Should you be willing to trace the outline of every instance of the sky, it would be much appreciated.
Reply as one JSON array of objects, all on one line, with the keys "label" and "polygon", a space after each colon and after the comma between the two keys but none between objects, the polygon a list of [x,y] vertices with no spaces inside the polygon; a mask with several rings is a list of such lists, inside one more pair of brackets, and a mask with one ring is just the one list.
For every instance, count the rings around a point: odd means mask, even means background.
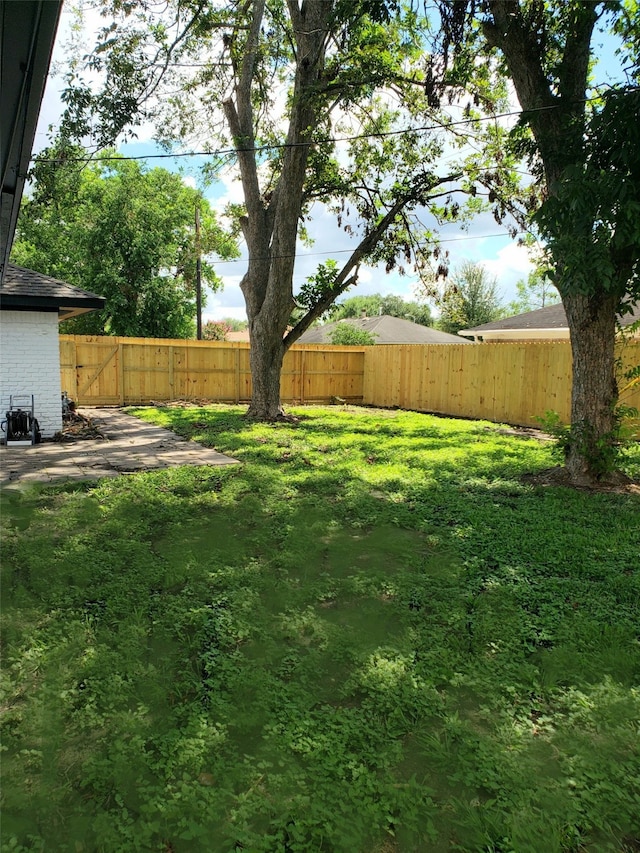
[{"label": "sky", "polygon": [[[533,267],[529,252],[507,234],[506,226],[497,224],[490,213],[477,216],[463,231],[457,223],[441,227],[433,221],[424,221],[440,233],[442,249],[448,251],[450,267],[454,268],[465,261],[482,264],[490,276],[496,277],[501,301],[506,304],[516,298],[516,282],[527,278]],[[294,289],[315,272],[319,263],[334,257],[338,264],[347,259],[356,244],[344,231],[338,228],[334,218],[322,207],[316,205],[306,226],[314,242],[311,246],[299,245],[294,276]],[[229,318],[246,319],[244,301],[239,285],[246,266],[246,252],[242,251],[241,259],[231,262],[212,261],[225,286],[215,293],[207,290],[203,321]],[[52,69],[43,100],[34,147],[34,155],[48,144],[48,126],[57,124],[61,110],[59,92],[61,85],[60,71],[64,68],[66,43],[69,33],[70,12],[67,5],[63,10],[53,55]],[[350,289],[343,298],[374,293],[397,295],[407,300],[422,299],[418,278],[408,270],[404,277],[395,271],[387,275],[383,267],[368,267],[362,266],[357,287]],[[242,200],[240,183],[228,172],[216,183],[206,188],[204,193],[215,210],[221,212],[228,201],[238,202]],[[180,168],[187,183],[194,186],[199,185],[198,167],[204,162],[202,158],[182,158],[178,160],[148,159],[149,167]],[[129,156],[148,156],[160,152],[152,140],[153,128],[143,127],[138,130],[137,140],[120,146],[120,152]],[[596,44],[604,62],[603,71],[613,62],[611,46],[603,36]]]}]

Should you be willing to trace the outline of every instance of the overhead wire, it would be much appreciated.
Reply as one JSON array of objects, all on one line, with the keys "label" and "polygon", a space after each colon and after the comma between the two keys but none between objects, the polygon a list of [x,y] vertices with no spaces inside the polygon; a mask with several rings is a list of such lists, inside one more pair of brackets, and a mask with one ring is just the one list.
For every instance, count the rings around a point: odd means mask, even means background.
[{"label": "overhead wire", "polygon": [[[331,137],[321,140],[313,140],[290,143],[272,143],[265,145],[216,149],[210,150],[139,155],[99,155],[88,157],[62,157],[52,158],[32,157],[30,162],[37,163],[85,162],[89,160],[99,162],[106,161],[129,160],[172,159],[192,157],[219,157],[232,155],[242,152],[252,152],[256,154],[273,151],[303,147],[311,147],[326,143],[352,142],[361,139],[373,139],[439,130],[446,130],[458,126],[519,116],[559,109],[562,104],[551,104],[527,110],[515,110],[488,116],[472,117],[453,121],[386,131],[357,134],[341,137]],[[601,96],[581,99],[574,103],[587,103],[600,100]],[[635,87],[624,92],[625,95],[637,92],[639,88]]]},{"label": "overhead wire", "polygon": [[[352,248],[325,251],[311,252],[301,252],[290,254],[275,255],[268,257],[251,257],[255,261],[294,258],[298,259],[325,256],[332,256],[342,254],[352,254],[355,250]],[[504,232],[500,233],[479,235],[469,235],[458,237],[445,238],[436,240],[438,244],[449,243],[471,240],[477,240],[497,238],[511,238],[511,235]],[[207,262],[212,266],[216,265],[246,263],[247,257],[243,257],[226,260],[221,259]],[[514,237],[520,236],[528,232],[520,230],[515,233]]]},{"label": "overhead wire", "polygon": [[[169,152],[141,155],[99,155],[88,158],[84,157],[47,158],[35,157],[30,159],[33,163],[85,162],[89,159],[93,162],[104,162],[125,160],[129,161],[163,159],[175,159],[191,157],[216,157],[231,156],[246,149],[257,154],[270,151],[288,149],[298,147],[309,147],[328,142],[335,143],[356,141],[360,139],[371,139],[438,130],[445,130],[452,127],[519,116],[536,112],[543,112],[559,108],[561,104],[552,104],[528,110],[516,110],[488,116],[472,117],[448,122],[373,133],[359,134],[343,137],[334,137],[319,141],[315,140],[295,143],[275,143],[247,148],[230,148],[185,152]],[[506,233],[457,237],[439,239],[437,243],[450,243],[473,239],[492,239],[500,237],[508,237]],[[353,248],[328,252],[296,253],[292,256],[297,258],[352,253]],[[235,263],[245,263],[246,259],[240,259],[211,261],[212,265]],[[600,100],[601,96],[590,98],[580,99],[581,104]],[[634,87],[623,94],[629,94],[639,91]],[[518,230],[515,236],[527,233]],[[531,175],[522,171],[521,174]]]}]

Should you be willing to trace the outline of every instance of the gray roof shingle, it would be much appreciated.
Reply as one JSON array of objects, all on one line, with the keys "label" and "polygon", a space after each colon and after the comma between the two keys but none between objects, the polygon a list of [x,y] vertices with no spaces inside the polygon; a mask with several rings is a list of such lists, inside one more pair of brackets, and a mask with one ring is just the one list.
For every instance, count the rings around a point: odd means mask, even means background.
[{"label": "gray roof shingle", "polygon": [[350,318],[312,328],[306,331],[300,338],[298,343],[305,344],[331,343],[331,335],[340,323],[348,323],[354,327],[368,332],[375,336],[376,344],[448,344],[471,343],[463,338],[448,334],[435,329],[417,324],[411,321],[387,315],[359,318]]},{"label": "gray roof shingle", "polygon": [[[558,303],[542,308],[483,324],[460,332],[460,334],[473,333],[480,333],[484,331],[505,330],[531,330],[554,329],[568,329],[566,315],[562,303]],[[619,319],[622,326],[628,326],[640,319],[640,302],[633,309],[631,313],[624,314]]]},{"label": "gray roof shingle", "polygon": [[106,301],[104,297],[70,285],[65,282],[10,263],[6,267],[5,275],[0,288],[0,309],[58,311],[61,319],[67,319],[72,316],[103,308]]}]

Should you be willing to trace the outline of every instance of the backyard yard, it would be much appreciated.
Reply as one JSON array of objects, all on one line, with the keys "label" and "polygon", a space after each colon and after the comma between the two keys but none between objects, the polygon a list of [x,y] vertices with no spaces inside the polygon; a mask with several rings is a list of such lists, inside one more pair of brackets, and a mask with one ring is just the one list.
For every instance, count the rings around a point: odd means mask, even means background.
[{"label": "backyard yard", "polygon": [[[2,851],[211,853],[398,853],[460,851],[471,853],[634,853],[640,843],[640,495],[611,492],[595,493],[535,484],[526,476],[554,465],[552,443],[503,432],[494,424],[395,411],[338,407],[294,409],[298,422],[274,425],[248,423],[240,406],[140,408],[138,415],[239,459],[242,466],[184,468],[2,494],[3,730]],[[640,477],[640,445],[627,452],[627,473]]]}]

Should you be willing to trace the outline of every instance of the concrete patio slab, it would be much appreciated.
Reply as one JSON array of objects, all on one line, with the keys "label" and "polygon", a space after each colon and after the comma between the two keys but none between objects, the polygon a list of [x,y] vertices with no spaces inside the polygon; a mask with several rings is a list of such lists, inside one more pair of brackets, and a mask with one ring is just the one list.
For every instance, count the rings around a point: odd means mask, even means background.
[{"label": "concrete patio slab", "polygon": [[91,439],[79,438],[60,442],[46,441],[34,446],[0,446],[0,486],[20,486],[38,482],[55,482],[67,480],[89,480],[142,471],[155,470],[186,465],[197,466],[203,465],[214,466],[239,464],[237,460],[192,441],[187,441],[166,429],[146,423],[115,408],[82,408],[79,413],[90,419],[104,438]]}]

